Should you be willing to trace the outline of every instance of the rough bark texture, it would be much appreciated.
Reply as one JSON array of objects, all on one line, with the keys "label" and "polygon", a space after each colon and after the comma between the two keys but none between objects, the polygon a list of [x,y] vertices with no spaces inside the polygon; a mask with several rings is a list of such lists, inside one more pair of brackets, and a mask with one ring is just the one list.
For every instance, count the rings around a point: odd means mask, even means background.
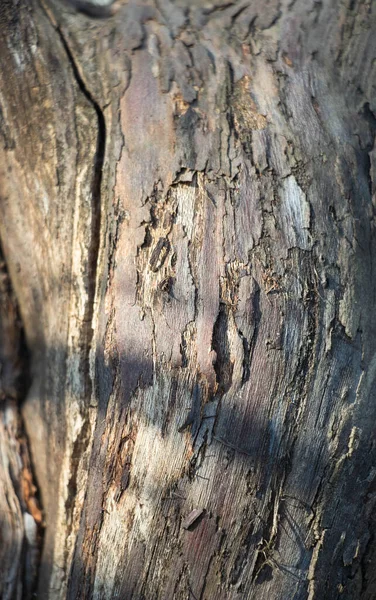
[{"label": "rough bark texture", "polygon": [[3,0],[0,11],[0,146],[1,239],[31,358],[32,383],[22,408],[46,522],[38,598],[88,598],[232,600],[248,599],[371,600],[376,597],[376,548],[374,506],[376,498],[375,397],[376,357],[375,278],[375,163],[376,3],[363,0],[175,1],[120,2],[115,16],[96,21],[52,1]]},{"label": "rough bark texture", "polygon": [[35,590],[37,569],[39,564],[42,530],[42,515],[36,493],[30,461],[28,446],[23,427],[22,419],[19,412],[19,402],[23,399],[28,379],[28,366],[18,309],[10,284],[0,247],[0,480],[1,484],[0,505],[0,596],[4,600],[21,597],[27,600]]}]

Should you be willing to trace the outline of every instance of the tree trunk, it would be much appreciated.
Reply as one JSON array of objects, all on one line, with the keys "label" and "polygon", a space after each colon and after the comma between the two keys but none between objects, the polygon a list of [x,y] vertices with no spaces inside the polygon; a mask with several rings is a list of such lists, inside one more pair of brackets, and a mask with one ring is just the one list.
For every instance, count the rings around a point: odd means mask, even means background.
[{"label": "tree trunk", "polygon": [[[373,600],[376,596],[376,526],[373,511],[376,498],[375,395],[376,360],[375,277],[375,165],[376,3],[365,0],[225,1],[181,0],[119,1],[114,16],[95,20],[53,0],[3,0],[0,10],[0,236],[11,285],[1,284],[1,481],[6,493],[1,503],[1,539],[6,541],[0,581],[0,596],[25,599],[33,594],[33,568],[38,566],[38,599],[255,600]],[[7,389],[6,371],[13,381],[31,382],[26,393]],[[39,561],[40,502],[44,520],[43,550]],[[37,499],[26,446],[27,436],[39,495]],[[29,483],[25,493],[18,489],[23,476]],[[26,345],[30,359],[21,363]]]}]

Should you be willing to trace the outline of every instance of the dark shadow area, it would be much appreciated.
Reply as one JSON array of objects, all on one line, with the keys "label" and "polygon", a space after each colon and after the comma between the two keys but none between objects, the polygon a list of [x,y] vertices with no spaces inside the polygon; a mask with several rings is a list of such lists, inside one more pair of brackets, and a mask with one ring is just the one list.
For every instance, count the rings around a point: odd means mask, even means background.
[{"label": "dark shadow area", "polygon": [[[147,600],[138,587],[148,555],[145,539],[141,539],[127,556],[122,558],[114,581],[99,582],[95,577],[96,562],[100,551],[100,531],[107,517],[106,500],[111,489],[117,486],[116,503],[120,507],[128,495],[140,489],[140,483],[134,480],[134,445],[139,432],[135,431],[128,455],[123,456],[124,432],[128,423],[137,423],[138,427],[150,430],[150,440],[157,439],[159,445],[177,436],[182,444],[192,448],[191,456],[181,466],[181,475],[168,483],[159,478],[150,483],[147,490],[150,507],[171,534],[172,544],[178,544],[193,573],[198,569],[201,558],[189,549],[202,543],[216,554],[223,545],[230,544],[231,535],[242,540],[236,562],[227,577],[236,587],[242,579],[261,584],[281,572],[297,581],[298,589],[306,589],[312,546],[307,540],[307,531],[303,524],[314,520],[317,503],[325,499],[325,519],[337,520],[338,497],[330,492],[336,460],[336,453],[329,455],[328,445],[315,446],[313,434],[312,445],[304,445],[308,435],[300,434],[295,425],[299,404],[290,402],[280,429],[273,426],[272,415],[265,420],[252,411],[238,410],[229,385],[204,403],[205,394],[199,379],[187,377],[189,366],[166,373],[158,364],[156,373],[150,373],[150,361],[132,361],[132,357],[105,356],[98,350],[96,360],[95,396],[99,402],[91,454],[87,489],[70,577],[67,599],[106,597],[104,590],[113,586],[115,598]],[[333,340],[333,354],[337,356],[334,371],[330,372],[332,357],[328,358],[328,376],[322,401],[325,410],[316,427],[329,427],[331,411],[335,411],[343,379],[354,382],[359,377],[358,350],[339,330]],[[356,507],[366,500],[369,486],[362,487],[347,472],[346,499],[353,497],[352,504]],[[275,552],[288,537],[300,558],[292,564],[279,563]],[[52,565],[45,551],[39,571],[43,574],[37,597],[44,598]],[[185,530],[182,524],[194,508],[203,511],[192,529]],[[239,511],[231,506],[229,488],[234,477],[239,491]],[[67,350],[54,348],[39,351],[37,356],[62,355]],[[189,498],[196,497],[198,488],[207,502],[191,507]],[[340,456],[351,432],[348,425],[341,433]],[[195,591],[195,582],[188,579],[192,597],[202,598],[203,588]],[[145,396],[155,387],[154,405],[145,401]],[[184,567],[178,553],[172,560],[178,571]],[[369,463],[360,456],[361,471],[366,473]],[[64,414],[64,397],[58,398],[60,414]],[[350,405],[355,401],[351,389],[345,400]],[[248,378],[235,393],[243,395]],[[110,452],[108,446],[108,431],[114,436]],[[150,540],[156,553],[161,541]],[[40,400],[42,404],[52,402],[48,397]],[[311,380],[308,389],[314,390],[315,382]],[[51,489],[44,492],[53,497],[55,492]],[[344,529],[353,527],[351,518]],[[360,568],[358,560],[353,569]],[[47,519],[47,527],[54,527]],[[153,578],[151,570],[147,582]],[[72,481],[72,492],[77,484]]]}]

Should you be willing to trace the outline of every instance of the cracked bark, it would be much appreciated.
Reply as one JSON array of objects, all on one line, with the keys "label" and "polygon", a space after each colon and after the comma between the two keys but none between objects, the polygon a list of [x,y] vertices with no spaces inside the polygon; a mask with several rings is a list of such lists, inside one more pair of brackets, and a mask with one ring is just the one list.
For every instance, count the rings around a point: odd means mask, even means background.
[{"label": "cracked bark", "polygon": [[[76,13],[57,1],[6,0],[1,7],[0,71],[0,237],[30,356],[30,387],[21,406],[46,523],[38,589],[39,598],[272,599],[371,599],[375,597],[375,450],[373,389],[375,376],[375,149],[375,5],[366,1],[290,2],[222,2],[118,1],[114,16],[98,20]],[[22,546],[23,526],[13,530],[14,548]]]}]

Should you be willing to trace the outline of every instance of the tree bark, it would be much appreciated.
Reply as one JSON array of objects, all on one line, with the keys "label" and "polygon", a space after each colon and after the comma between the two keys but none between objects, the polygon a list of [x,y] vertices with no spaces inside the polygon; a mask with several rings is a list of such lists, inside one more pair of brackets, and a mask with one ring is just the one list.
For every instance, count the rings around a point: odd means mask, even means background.
[{"label": "tree bark", "polygon": [[[114,16],[94,20],[56,1],[4,0],[0,9],[0,237],[12,289],[4,288],[0,315],[21,313],[23,331],[2,326],[2,366],[19,363],[4,348],[10,338],[24,335],[30,359],[23,367],[23,382],[31,381],[17,417],[25,449],[28,439],[34,476],[27,457],[32,509],[15,490],[22,475],[10,479],[3,457],[0,474],[16,528],[1,518],[2,538],[11,531],[9,549],[20,548],[28,533],[20,514],[39,532],[41,516],[32,478],[37,482],[45,522],[37,598],[88,598],[234,600],[247,599],[372,600],[375,596],[376,405],[375,224],[376,3],[364,0],[226,1],[177,0],[119,1]],[[5,593],[10,567],[4,561],[0,581],[4,598],[28,598],[34,589],[31,575],[17,550],[11,588]],[[22,392],[11,399],[1,378],[1,453],[7,457],[6,403],[22,400]],[[11,351],[25,354],[21,341]]]}]

